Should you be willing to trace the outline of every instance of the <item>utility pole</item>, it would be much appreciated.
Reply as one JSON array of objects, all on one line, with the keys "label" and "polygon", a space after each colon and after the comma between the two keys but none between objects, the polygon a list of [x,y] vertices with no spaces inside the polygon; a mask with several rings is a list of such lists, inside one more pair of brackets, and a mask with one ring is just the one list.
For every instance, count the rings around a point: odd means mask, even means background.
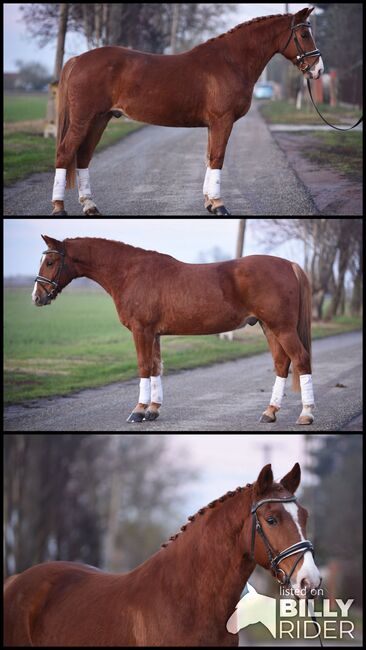
[{"label": "utility pole", "polygon": [[172,21],[171,36],[170,49],[171,47],[170,53],[173,54],[176,52],[177,32],[178,28],[179,12],[179,4],[175,2],[172,6],[173,12]]},{"label": "utility pole", "polygon": [[57,137],[57,103],[58,85],[61,73],[63,61],[69,10],[69,3],[61,3],[58,24],[58,32],[56,50],[56,55],[53,74],[53,80],[49,85],[48,94],[46,119],[44,129],[44,137]]},{"label": "utility pole", "polygon": [[241,219],[239,222],[239,228],[236,253],[236,258],[240,258],[243,256],[244,250],[245,237],[246,225],[247,219]]}]

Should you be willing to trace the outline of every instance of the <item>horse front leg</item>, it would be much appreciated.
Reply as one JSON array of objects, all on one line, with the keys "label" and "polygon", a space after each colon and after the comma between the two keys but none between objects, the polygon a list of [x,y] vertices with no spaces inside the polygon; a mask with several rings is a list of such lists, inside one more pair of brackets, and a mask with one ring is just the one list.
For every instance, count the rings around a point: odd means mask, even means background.
[{"label": "horse front leg", "polygon": [[160,343],[160,337],[155,335],[153,347],[153,364],[151,378],[151,399],[150,404],[145,414],[145,419],[149,421],[155,420],[159,417],[160,411],[163,401],[162,370],[162,365]]},{"label": "horse front leg", "polygon": [[216,120],[209,126],[208,151],[208,164],[203,189],[206,209],[212,214],[220,216],[226,216],[231,215],[225,207],[221,195],[221,171],[223,166],[226,148],[233,124],[233,120],[231,116],[227,116]]},{"label": "horse front leg", "polygon": [[149,405],[151,404],[151,378],[153,366],[153,357],[154,333],[139,326],[132,329],[137,354],[140,376],[140,389],[138,402],[133,411],[127,420],[130,423],[140,423],[145,420]]}]

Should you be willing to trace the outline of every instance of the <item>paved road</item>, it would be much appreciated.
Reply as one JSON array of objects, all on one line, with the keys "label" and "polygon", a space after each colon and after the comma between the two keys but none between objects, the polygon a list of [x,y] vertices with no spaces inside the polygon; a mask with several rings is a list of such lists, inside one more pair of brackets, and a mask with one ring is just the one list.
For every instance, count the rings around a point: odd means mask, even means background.
[{"label": "paved road", "polygon": [[[205,216],[209,215],[203,206],[202,186],[205,173],[205,159],[207,143],[207,130],[202,128],[190,129],[149,126],[130,135],[119,143],[96,155],[91,163],[91,181],[94,197],[99,208],[104,216]],[[228,208],[233,216],[308,215],[318,214],[310,195],[288,162],[284,154],[277,145],[254,103],[248,115],[235,124],[229,141],[222,178],[222,195]],[[6,189],[4,193],[4,215],[30,215],[45,216],[50,215],[53,173],[33,174],[26,180]],[[80,216],[82,212],[77,200],[77,190],[66,192],[66,208],[70,216]]]},{"label": "paved road", "polygon": [[[130,431],[150,432],[169,431],[296,431],[306,432],[323,431],[362,431],[361,377],[362,373],[362,334],[355,332],[314,342],[314,379],[317,404],[315,412],[316,421],[311,427],[301,427],[294,424],[301,410],[299,396],[289,390],[277,423],[273,425],[261,425],[258,420],[269,399],[273,384],[272,359],[269,353],[250,358],[182,372],[166,376],[164,381],[165,393],[165,404],[158,422],[129,425],[125,421],[136,401],[138,393],[138,381],[123,382],[98,389],[86,390],[65,398],[42,399],[5,408],[5,431]],[[336,387],[337,382],[345,387]]]}]

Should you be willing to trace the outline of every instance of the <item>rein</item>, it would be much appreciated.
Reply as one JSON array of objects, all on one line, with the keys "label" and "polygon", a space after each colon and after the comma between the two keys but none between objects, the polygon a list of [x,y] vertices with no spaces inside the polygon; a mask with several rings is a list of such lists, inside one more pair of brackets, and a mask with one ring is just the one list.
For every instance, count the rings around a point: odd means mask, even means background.
[{"label": "rein", "polygon": [[307,81],[307,86],[311,101],[316,111],[322,120],[328,125],[334,129],[341,131],[346,131],[351,130],[354,128],[363,121],[363,116],[361,116],[359,120],[352,126],[346,128],[342,128],[334,125],[327,121],[320,112],[316,105],[312,95],[310,80],[308,78]]}]

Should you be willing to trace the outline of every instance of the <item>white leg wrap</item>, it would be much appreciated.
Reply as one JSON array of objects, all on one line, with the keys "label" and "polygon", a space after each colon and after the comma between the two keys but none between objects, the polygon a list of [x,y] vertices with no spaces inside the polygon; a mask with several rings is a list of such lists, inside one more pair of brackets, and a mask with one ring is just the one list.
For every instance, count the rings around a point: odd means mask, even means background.
[{"label": "white leg wrap", "polygon": [[209,183],[210,173],[211,171],[209,167],[207,167],[204,182],[203,189],[203,193],[204,195],[208,195],[209,187]]},{"label": "white leg wrap", "polygon": [[315,404],[313,388],[312,375],[300,375],[300,382],[302,398],[302,402],[304,406],[310,406]]},{"label": "white leg wrap", "polygon": [[76,169],[77,175],[77,180],[79,196],[79,200],[82,197],[91,197],[91,191],[89,173],[89,169],[87,168],[85,169]]},{"label": "white leg wrap", "polygon": [[282,400],[285,392],[285,388],[287,379],[283,378],[277,376],[273,389],[270,405],[281,409]]},{"label": "white leg wrap", "polygon": [[163,401],[163,388],[162,383],[161,376],[156,376],[158,377],[151,377],[151,402],[162,405]]},{"label": "white leg wrap", "polygon": [[140,386],[139,403],[142,404],[149,404],[151,400],[151,385],[150,378],[142,378],[140,381]]},{"label": "white leg wrap", "polygon": [[210,169],[208,184],[208,195],[210,199],[219,199],[221,195],[221,170],[217,169]]},{"label": "white leg wrap", "polygon": [[55,173],[54,184],[53,188],[52,201],[58,200],[60,201],[64,201],[65,192],[66,184],[66,174],[67,170],[62,168],[56,168]]}]

